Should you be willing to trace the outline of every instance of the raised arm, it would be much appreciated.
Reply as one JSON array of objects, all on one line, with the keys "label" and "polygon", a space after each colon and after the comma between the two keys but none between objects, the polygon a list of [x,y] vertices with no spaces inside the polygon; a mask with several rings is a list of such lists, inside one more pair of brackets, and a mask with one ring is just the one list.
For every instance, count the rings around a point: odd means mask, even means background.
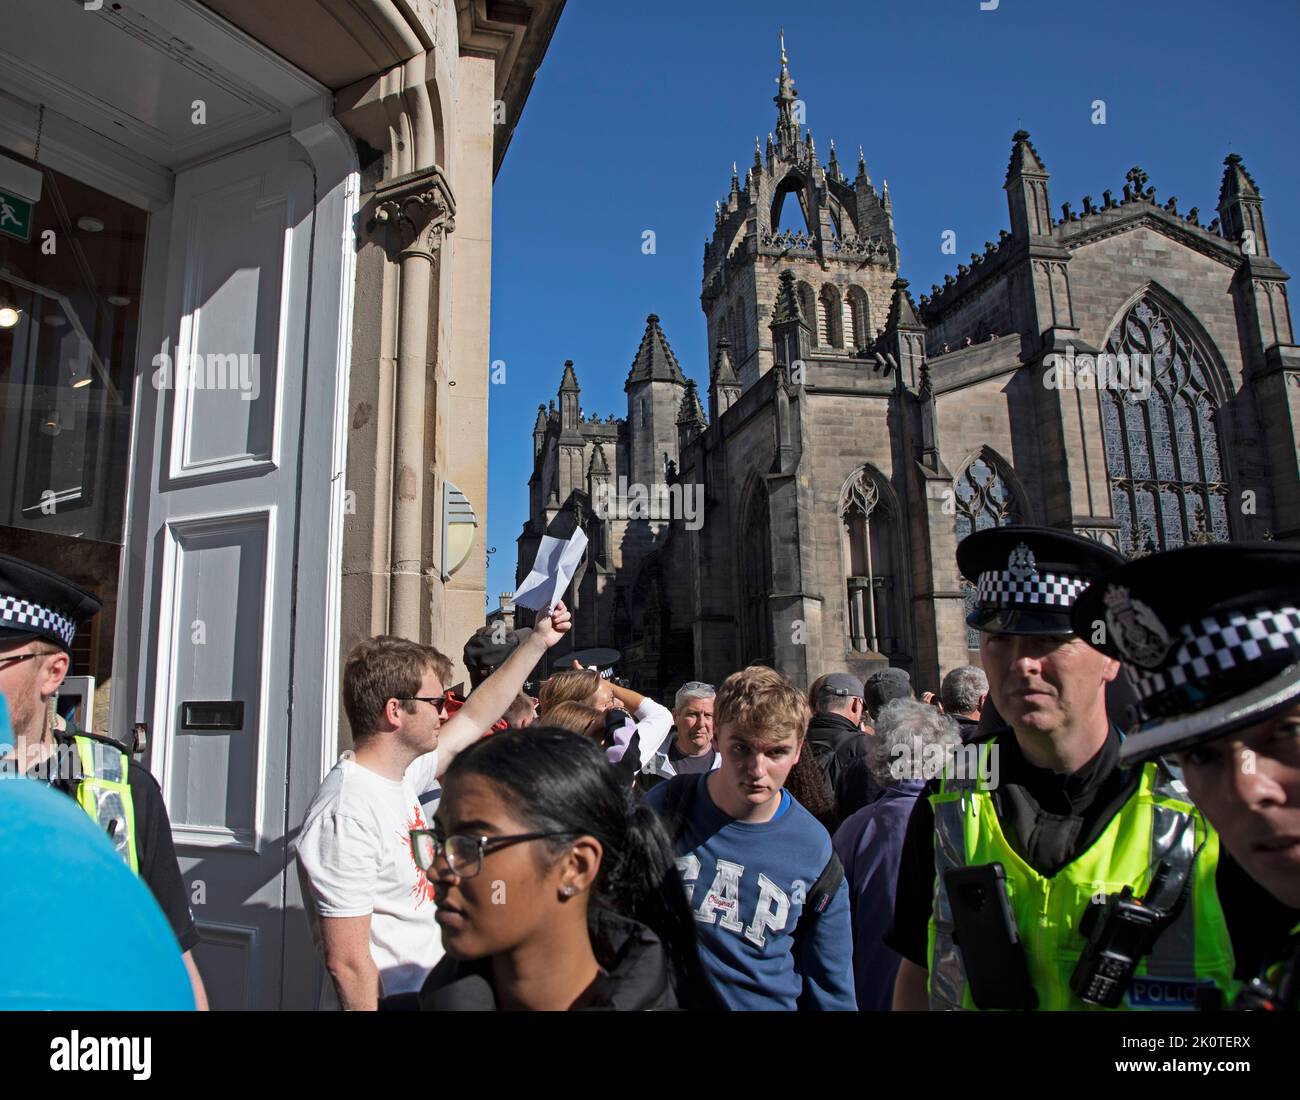
[{"label": "raised arm", "polygon": [[528,675],[549,649],[557,643],[571,628],[571,615],[561,600],[548,618],[540,618],[529,636],[470,696],[454,717],[443,724],[439,733],[437,775],[441,777],[457,754],[480,738],[505,711],[519,694]]}]

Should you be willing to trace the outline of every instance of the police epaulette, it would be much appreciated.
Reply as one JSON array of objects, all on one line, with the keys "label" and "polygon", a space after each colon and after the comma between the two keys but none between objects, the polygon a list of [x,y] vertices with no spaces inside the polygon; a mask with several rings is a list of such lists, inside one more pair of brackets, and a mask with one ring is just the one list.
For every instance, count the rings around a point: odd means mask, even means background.
[{"label": "police epaulette", "polygon": [[99,734],[77,728],[52,731],[56,739],[69,741],[76,737],[83,737],[98,742],[131,755],[129,749],[120,742],[104,734]]}]

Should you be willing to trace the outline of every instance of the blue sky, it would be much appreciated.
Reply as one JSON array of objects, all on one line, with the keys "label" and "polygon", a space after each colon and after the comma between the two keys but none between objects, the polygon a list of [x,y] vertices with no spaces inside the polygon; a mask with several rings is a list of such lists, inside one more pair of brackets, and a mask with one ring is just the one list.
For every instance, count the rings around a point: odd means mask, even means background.
[{"label": "blue sky", "polygon": [[[707,387],[706,326],[699,302],[703,244],[712,231],[714,203],[729,190],[731,164],[751,164],[755,138],[774,128],[779,27],[784,26],[791,71],[824,164],[832,137],[850,177],[861,144],[873,182],[889,181],[904,275],[918,297],[1007,225],[1004,177],[1014,130],[1025,127],[1051,173],[1052,211],[1109,187],[1119,196],[1127,169],[1141,164],[1161,203],[1176,194],[1181,212],[1199,205],[1203,224],[1213,218],[1224,155],[1238,152],[1263,193],[1272,256],[1292,271],[1300,251],[1300,146],[1295,139],[1300,77],[1292,52],[1300,32],[1300,5],[1293,0],[998,1],[997,10],[981,11],[979,0],[656,1],[569,0],[497,180],[494,197],[491,358],[506,363],[505,383],[490,387],[488,539],[490,608],[513,587],[518,536],[526,516],[535,408],[556,395],[565,359],[574,359],[587,413],[627,415],[623,384],[650,313],[656,312],[685,372]],[[945,229],[957,232],[957,256],[940,253]],[[642,233],[656,233],[656,254],[642,254]],[[1094,126],[1092,103],[1105,101],[1106,124]]]}]

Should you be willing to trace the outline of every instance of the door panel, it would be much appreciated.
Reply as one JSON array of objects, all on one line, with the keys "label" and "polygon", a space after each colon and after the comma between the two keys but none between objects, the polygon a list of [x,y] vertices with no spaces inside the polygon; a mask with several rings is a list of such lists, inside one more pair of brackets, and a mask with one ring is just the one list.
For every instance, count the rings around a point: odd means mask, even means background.
[{"label": "door panel", "polygon": [[140,393],[150,438],[138,441],[135,514],[145,524],[141,621],[150,644],[142,663],[139,711],[151,725],[150,764],[166,795],[177,851],[203,941],[195,953],[214,1008],[273,1008],[279,1005],[283,953],[289,746],[293,735],[291,701],[296,538],[300,521],[299,478],[314,201],[312,171],[298,144],[286,136],[179,173],[170,216],[161,333],[172,360]]}]

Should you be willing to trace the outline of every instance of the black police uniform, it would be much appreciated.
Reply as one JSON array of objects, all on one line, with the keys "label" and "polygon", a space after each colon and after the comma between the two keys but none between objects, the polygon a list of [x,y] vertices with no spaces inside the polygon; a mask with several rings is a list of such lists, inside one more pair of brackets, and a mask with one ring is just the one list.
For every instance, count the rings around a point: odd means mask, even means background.
[{"label": "black police uniform", "polygon": [[[1073,774],[1064,775],[1033,765],[1025,757],[1015,736],[1007,729],[982,729],[972,740],[973,744],[999,735],[999,787],[991,794],[1001,827],[1013,849],[1038,873],[1050,878],[1094,844],[1140,783],[1141,769],[1121,767],[1122,732],[1112,720],[1106,740],[1092,759]],[[979,602],[967,623],[988,633],[1071,636],[1070,609],[1092,581],[1124,562],[1120,554],[1093,540],[1051,528],[1008,526],[976,532],[957,547],[960,572],[977,583]],[[893,923],[884,942],[912,963],[928,969],[928,927],[935,900],[935,816],[929,797],[938,790],[938,781],[931,781],[917,800],[907,825],[900,862]],[[1222,857],[1216,872],[1216,886],[1229,926],[1239,973],[1258,958],[1257,928],[1275,926],[1279,904],[1229,859]]]},{"label": "black police uniform", "polygon": [[[37,638],[69,651],[77,627],[101,610],[100,600],[57,574],[12,556],[0,554],[0,646],[9,648]],[[176,858],[168,816],[159,785],[148,771],[130,759],[127,774],[135,821],[134,838],[139,874],[150,889],[172,927],[182,951],[189,951],[200,941]],[[28,777],[46,782],[74,798],[82,777],[80,760],[73,738],[88,737],[120,751],[122,746],[112,740],[79,730],[70,722],[67,729],[50,731],[57,747],[53,757],[29,770]]]},{"label": "black police uniform", "polygon": [[[1196,545],[1131,561],[1100,578],[1076,603],[1071,614],[1077,632],[1101,651],[1125,663],[1134,674],[1139,722],[1121,748],[1121,761],[1136,763],[1197,746],[1259,723],[1300,705],[1300,547],[1274,542]],[[1269,923],[1257,929],[1261,971],[1239,999],[1240,1006],[1296,1009],[1300,998],[1300,910],[1286,908],[1270,896]]]}]

